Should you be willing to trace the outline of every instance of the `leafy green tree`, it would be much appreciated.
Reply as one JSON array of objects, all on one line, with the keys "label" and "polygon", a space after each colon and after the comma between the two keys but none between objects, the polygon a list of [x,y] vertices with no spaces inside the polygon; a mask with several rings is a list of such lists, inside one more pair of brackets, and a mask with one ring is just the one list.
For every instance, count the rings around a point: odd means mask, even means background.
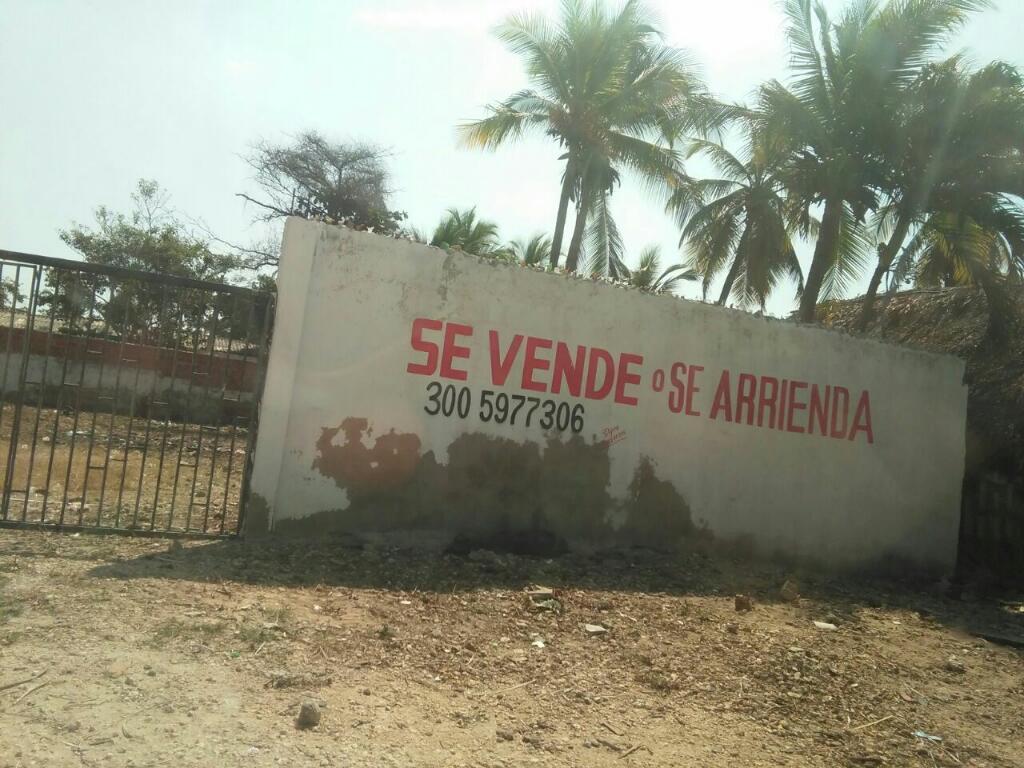
[{"label": "leafy green tree", "polygon": [[968,18],[970,13],[989,5],[988,0],[891,0],[883,4],[874,0],[852,1],[836,21],[831,18],[822,0],[785,0],[793,75],[788,88],[776,80],[762,86],[753,119],[758,134],[786,144],[791,154],[783,175],[788,192],[804,209],[822,206],[821,223],[800,303],[799,317],[806,322],[814,321],[817,302],[828,279],[838,285],[860,272],[866,255],[862,247],[867,239],[858,231],[867,213],[878,208],[888,175],[886,149],[895,133],[896,117],[918,77],[933,55]]},{"label": "leafy green tree", "polygon": [[21,290],[17,282],[13,278],[0,281],[0,310],[9,309],[12,305],[17,308],[26,297],[25,293]]},{"label": "leafy green tree", "polygon": [[523,59],[531,86],[490,107],[488,117],[459,127],[465,145],[492,150],[533,130],[549,135],[562,147],[565,166],[551,249],[551,266],[559,266],[569,203],[575,200],[577,220],[565,266],[571,272],[577,268],[588,215],[600,194],[609,192],[610,170],[629,169],[654,188],[670,186],[679,171],[679,156],[671,145],[686,129],[706,130],[722,118],[722,109],[707,93],[691,63],[680,50],[663,45],[646,8],[635,0],[628,0],[617,13],[610,13],[603,3],[565,0],[557,26],[537,15],[515,15],[497,30],[498,38]]},{"label": "leafy green tree", "polygon": [[219,313],[217,334],[221,339],[228,338],[232,340],[231,352],[241,352],[248,346],[257,346],[264,343],[269,326],[273,319],[271,314],[277,291],[276,279],[268,274],[259,274],[249,281],[248,287],[254,292],[250,294],[218,294],[214,303],[215,309]]},{"label": "leafy green tree", "polygon": [[[170,210],[168,196],[155,181],[140,180],[132,197],[134,208],[130,214],[115,213],[103,205],[96,210],[94,228],[76,224],[60,232],[61,239],[90,263],[201,280],[223,282],[239,264],[238,257],[214,253],[204,239],[196,237]],[[212,309],[205,291],[164,285],[146,280],[116,279],[84,272],[79,274],[50,271],[41,300],[56,316],[74,323],[83,321],[93,328],[98,323],[114,333],[148,339],[166,331],[165,338],[173,338],[174,332],[187,333],[203,324]]]},{"label": "leafy green tree", "polygon": [[802,271],[793,246],[792,234],[809,231],[814,222],[802,216],[787,202],[780,173],[787,156],[769,147],[755,145],[748,161],[742,161],[720,144],[699,140],[691,144],[688,156],[701,154],[711,159],[721,176],[716,178],[682,181],[667,206],[677,217],[682,228],[680,247],[691,250],[691,268],[701,276],[705,299],[713,281],[726,271],[717,304],[725,306],[731,294],[738,293],[741,306],[758,306],[763,310],[768,297],[782,279],[794,279],[802,287]]},{"label": "leafy green tree", "polygon": [[[891,177],[886,204],[879,211],[875,221],[882,241],[878,248],[878,261],[866,294],[859,327],[865,328],[872,317],[875,299],[883,278],[888,274],[909,236],[913,246],[901,256],[900,274],[914,271],[927,283],[940,274],[948,273],[956,283],[971,282],[994,289],[1002,273],[1012,278],[1020,256],[1016,241],[1023,216],[1019,201],[1024,191],[1024,80],[1016,69],[999,61],[970,73],[959,56],[924,69],[899,110],[899,126],[888,158]],[[920,255],[924,262],[916,268],[911,261]],[[997,308],[1000,303],[990,296],[990,307]],[[996,270],[994,275],[982,275],[982,269]],[[915,229],[924,228],[915,238]]]}]

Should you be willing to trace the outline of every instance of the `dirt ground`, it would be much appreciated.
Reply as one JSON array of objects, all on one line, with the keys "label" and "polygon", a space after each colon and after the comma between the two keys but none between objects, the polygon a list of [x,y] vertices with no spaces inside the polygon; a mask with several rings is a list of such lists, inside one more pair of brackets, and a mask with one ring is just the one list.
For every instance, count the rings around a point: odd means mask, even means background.
[{"label": "dirt ground", "polygon": [[[321,543],[261,544],[227,541],[184,543],[110,536],[0,531],[0,766],[615,766],[1024,766],[1024,652],[1003,643],[1024,636],[1024,605],[1011,599],[947,598],[936,585],[842,580],[773,566],[637,551],[543,559],[474,553],[468,558]],[[301,731],[294,722],[303,701],[316,702],[322,717],[317,727]],[[752,596],[753,610],[737,612],[735,594]],[[798,583],[800,598],[780,588],[787,579]],[[541,585],[554,594],[528,593]]]}]

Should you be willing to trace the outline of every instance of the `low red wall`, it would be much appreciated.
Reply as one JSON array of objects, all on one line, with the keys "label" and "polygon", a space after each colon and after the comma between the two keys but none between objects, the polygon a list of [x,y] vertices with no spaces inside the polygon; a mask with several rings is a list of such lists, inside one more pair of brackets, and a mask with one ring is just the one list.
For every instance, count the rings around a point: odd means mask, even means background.
[{"label": "low red wall", "polygon": [[[218,350],[211,355],[209,350],[193,352],[186,350],[68,335],[55,332],[51,335],[42,330],[34,330],[29,340],[30,354],[48,356],[62,364],[66,357],[69,365],[83,362],[114,370],[120,360],[125,370],[133,370],[136,366],[187,382],[191,377],[194,387],[226,388],[233,391],[252,392],[256,385],[257,365],[255,357],[231,354]],[[20,328],[0,327],[0,355],[9,352],[20,355],[24,345],[26,329]],[[242,342],[234,342],[241,348]]]}]

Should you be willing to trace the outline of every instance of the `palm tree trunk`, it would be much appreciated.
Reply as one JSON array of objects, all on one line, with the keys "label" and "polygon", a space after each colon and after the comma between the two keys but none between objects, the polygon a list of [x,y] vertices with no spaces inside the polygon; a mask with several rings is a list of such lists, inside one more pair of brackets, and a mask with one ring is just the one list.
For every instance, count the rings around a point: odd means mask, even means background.
[{"label": "palm tree trunk", "polygon": [[988,313],[987,339],[998,344],[1006,340],[1011,312],[1011,303],[1000,281],[999,277],[986,270],[980,277],[978,281],[986,298]]},{"label": "palm tree trunk", "polygon": [[798,315],[801,322],[814,323],[816,316],[816,310],[818,299],[824,279],[835,257],[841,228],[844,202],[840,200],[828,200],[826,203],[818,238],[802,296]]},{"label": "palm tree trunk", "polygon": [[551,246],[550,263],[552,269],[557,268],[560,258],[568,207],[576,172],[576,163],[571,152],[565,168],[563,183]]},{"label": "palm tree trunk", "polygon": [[886,272],[890,269],[897,253],[902,246],[910,227],[910,216],[901,216],[889,240],[879,252],[879,260],[864,297],[862,311],[856,329],[862,332],[866,330],[874,315],[874,306],[881,281]]},{"label": "palm tree trunk", "polygon": [[739,273],[741,259],[736,255],[725,279],[720,296],[717,302],[718,306],[725,306],[732,289],[735,280]]},{"label": "palm tree trunk", "polygon": [[889,269],[890,260],[880,254],[878,263],[873,273],[866,293],[864,297],[861,313],[856,326],[857,330],[861,332],[865,331],[871,320],[874,316],[874,306],[876,299],[879,286],[883,277]]},{"label": "palm tree trunk", "polygon": [[741,265],[745,258],[745,245],[749,237],[750,228],[749,225],[745,227],[733,256],[733,260],[724,282],[720,296],[717,302],[718,306],[725,306],[735,281],[740,271]]},{"label": "palm tree trunk", "polygon": [[576,271],[582,244],[582,240],[584,233],[590,206],[590,199],[587,189],[581,193],[581,200],[577,213],[573,232],[566,261],[566,271],[572,273]]}]

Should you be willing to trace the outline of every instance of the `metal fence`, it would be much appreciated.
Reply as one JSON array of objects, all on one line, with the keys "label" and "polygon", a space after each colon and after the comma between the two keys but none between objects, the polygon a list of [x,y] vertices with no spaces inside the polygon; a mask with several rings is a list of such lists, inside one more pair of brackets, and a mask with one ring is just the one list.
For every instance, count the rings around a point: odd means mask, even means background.
[{"label": "metal fence", "polygon": [[241,528],[273,309],[273,296],[237,286],[0,250],[0,525],[58,527],[223,536],[237,534]]},{"label": "metal fence", "polygon": [[993,473],[965,482],[960,544],[960,562],[966,571],[983,569],[1004,579],[1020,583],[1024,582],[1024,482]]}]

